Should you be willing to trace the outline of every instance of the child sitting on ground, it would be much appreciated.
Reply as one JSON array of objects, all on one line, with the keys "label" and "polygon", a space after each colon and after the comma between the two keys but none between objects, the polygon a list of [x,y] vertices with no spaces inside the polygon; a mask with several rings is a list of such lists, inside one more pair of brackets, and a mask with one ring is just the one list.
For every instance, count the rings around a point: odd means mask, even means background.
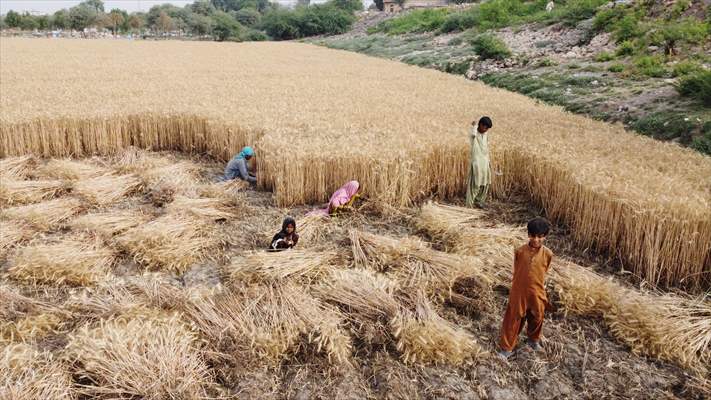
[{"label": "child sitting on ground", "polygon": [[283,222],[281,231],[274,235],[269,250],[274,251],[280,251],[293,248],[298,242],[299,236],[296,232],[296,222],[292,217],[287,217]]},{"label": "child sitting on ground", "polygon": [[500,346],[499,357],[506,359],[512,355],[517,343],[519,335],[525,322],[527,326],[528,345],[535,351],[542,350],[540,342],[544,314],[548,301],[544,285],[545,276],[550,268],[553,252],[542,244],[550,230],[550,223],[543,218],[537,217],[527,223],[529,242],[515,250],[513,278],[507,308],[503,320],[499,345]]}]

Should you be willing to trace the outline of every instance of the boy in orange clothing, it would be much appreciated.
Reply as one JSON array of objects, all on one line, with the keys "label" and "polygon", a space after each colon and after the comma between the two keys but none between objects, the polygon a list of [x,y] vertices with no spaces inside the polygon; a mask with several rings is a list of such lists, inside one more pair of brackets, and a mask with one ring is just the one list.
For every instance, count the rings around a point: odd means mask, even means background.
[{"label": "boy in orange clothing", "polygon": [[544,240],[550,229],[550,223],[543,218],[537,217],[527,223],[529,242],[515,250],[513,278],[507,308],[503,320],[499,345],[501,349],[498,354],[502,358],[506,359],[512,355],[525,321],[527,325],[527,335],[529,339],[529,345],[536,351],[541,351],[540,340],[545,308],[548,302],[544,285],[545,276],[550,266],[553,255],[552,251],[543,245]]}]

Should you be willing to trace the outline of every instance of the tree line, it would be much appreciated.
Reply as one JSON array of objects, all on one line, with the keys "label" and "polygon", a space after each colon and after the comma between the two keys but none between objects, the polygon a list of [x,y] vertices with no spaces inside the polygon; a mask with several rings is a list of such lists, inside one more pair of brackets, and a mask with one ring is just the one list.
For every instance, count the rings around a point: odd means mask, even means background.
[{"label": "tree line", "polygon": [[12,28],[31,31],[70,30],[82,31],[87,28],[108,29],[114,34],[138,34],[151,33],[159,36],[178,31],[182,35],[225,41],[285,40],[317,35],[339,34],[347,31],[356,19],[354,12],[362,9],[361,0],[330,0],[324,4],[310,5],[308,0],[300,0],[294,9],[285,8],[268,0],[198,0],[183,7],[167,4],[153,6],[148,12],[129,12],[116,8],[107,11],[102,0],[86,0],[76,6],[45,15],[34,15],[12,11],[0,17],[0,29]]}]

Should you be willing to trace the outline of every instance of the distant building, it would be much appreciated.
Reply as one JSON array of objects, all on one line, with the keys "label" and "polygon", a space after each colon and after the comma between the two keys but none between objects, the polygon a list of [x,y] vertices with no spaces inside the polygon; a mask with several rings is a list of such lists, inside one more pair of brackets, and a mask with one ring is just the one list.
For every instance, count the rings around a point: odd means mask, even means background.
[{"label": "distant building", "polygon": [[405,0],[402,8],[397,1],[393,0],[383,0],[383,11],[388,12],[396,12],[400,11],[404,9],[421,8],[441,7],[445,7],[449,4],[449,0]]}]

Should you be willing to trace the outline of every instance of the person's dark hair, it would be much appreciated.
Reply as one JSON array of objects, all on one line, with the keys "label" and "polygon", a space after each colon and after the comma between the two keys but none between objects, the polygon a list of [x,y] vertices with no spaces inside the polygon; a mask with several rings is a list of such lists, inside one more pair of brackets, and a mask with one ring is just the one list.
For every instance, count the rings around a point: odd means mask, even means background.
[{"label": "person's dark hair", "polygon": [[541,235],[545,236],[549,233],[550,229],[550,223],[544,218],[540,217],[536,217],[528,222],[527,227],[528,235],[533,236]]},{"label": "person's dark hair", "polygon": [[492,120],[489,117],[485,116],[479,120],[478,124],[482,125],[488,128],[489,129],[491,129],[493,126]]},{"label": "person's dark hair", "polygon": [[294,227],[294,231],[296,231],[296,222],[294,218],[289,216],[285,218],[282,225],[282,231],[285,232],[288,226],[288,225],[292,225]]}]

